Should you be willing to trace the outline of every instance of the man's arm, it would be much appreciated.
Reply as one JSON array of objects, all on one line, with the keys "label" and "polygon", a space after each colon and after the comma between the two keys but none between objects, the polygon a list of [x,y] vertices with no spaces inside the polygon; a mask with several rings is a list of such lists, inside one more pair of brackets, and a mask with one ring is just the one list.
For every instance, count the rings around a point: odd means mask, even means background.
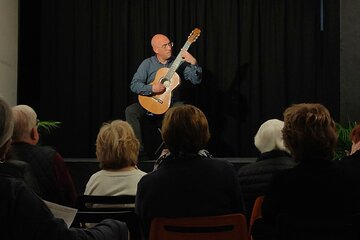
[{"label": "man's arm", "polygon": [[149,63],[148,59],[145,59],[140,65],[137,70],[132,79],[130,87],[131,91],[137,94],[144,95],[151,95],[152,93],[152,86],[147,84],[148,78],[148,72],[150,61]]},{"label": "man's arm", "polygon": [[195,84],[200,84],[202,80],[202,67],[197,64],[197,60],[188,52],[187,51],[183,51],[182,56],[183,60],[188,63],[184,70],[183,74],[185,79],[185,80],[189,80],[192,84],[197,85]]},{"label": "man's arm", "polygon": [[192,84],[196,85],[201,83],[202,79],[202,67],[196,64],[197,65],[188,65],[184,70],[184,76],[185,80],[189,80]]},{"label": "man's arm", "polygon": [[16,224],[11,225],[11,229],[7,229],[15,239],[23,239],[26,234],[27,239],[48,240],[56,239],[59,240],[73,240],[77,239],[86,240],[115,239],[121,239],[122,224],[115,220],[105,220],[93,228],[87,229],[86,230],[73,228],[69,229],[63,220],[55,218],[42,200],[25,187],[21,182],[14,183],[16,189],[13,190],[14,205],[11,211],[11,220],[16,220]]}]

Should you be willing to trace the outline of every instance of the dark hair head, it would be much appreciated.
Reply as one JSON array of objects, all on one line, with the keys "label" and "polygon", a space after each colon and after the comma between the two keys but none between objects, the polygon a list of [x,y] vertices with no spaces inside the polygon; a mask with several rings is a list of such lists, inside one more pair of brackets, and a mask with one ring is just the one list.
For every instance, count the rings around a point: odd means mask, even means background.
[{"label": "dark hair head", "polygon": [[301,104],[296,104],[286,109],[284,113],[284,122],[283,135],[285,146],[288,147],[294,157],[298,161],[325,160],[332,159],[333,157],[338,135],[337,134],[335,124],[328,111],[322,104],[303,103]]},{"label": "dark hair head", "polygon": [[162,137],[165,143],[171,152],[175,154],[180,153],[196,153],[201,149],[205,148],[210,138],[210,133],[207,119],[203,112],[199,109],[194,106],[190,105],[183,105],[176,107],[170,108],[165,114],[162,126]]}]

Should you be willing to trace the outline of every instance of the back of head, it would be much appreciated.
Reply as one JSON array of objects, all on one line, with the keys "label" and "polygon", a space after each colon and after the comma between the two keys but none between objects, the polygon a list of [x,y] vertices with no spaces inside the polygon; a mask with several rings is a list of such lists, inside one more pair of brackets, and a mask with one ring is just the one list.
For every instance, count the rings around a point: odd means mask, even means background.
[{"label": "back of head", "polygon": [[350,138],[352,142],[356,144],[357,143],[360,141],[360,124],[357,124],[352,130],[350,134]]},{"label": "back of head", "polygon": [[26,105],[18,105],[14,107],[13,106],[12,110],[14,118],[14,128],[13,137],[12,137],[14,141],[21,141],[27,139],[31,131],[31,129],[35,127],[37,123],[37,115],[36,113],[30,106]]},{"label": "back of head", "polygon": [[284,122],[280,120],[276,119],[270,119],[262,124],[256,134],[254,138],[254,143],[257,148],[261,153],[268,152],[274,150],[279,150],[288,151],[288,150],[284,145],[282,134],[282,130],[284,125]]},{"label": "back of head", "polygon": [[97,157],[100,162],[103,169],[118,169],[129,166],[136,166],[139,152],[140,144],[134,133],[133,129],[127,122],[120,120],[115,120],[111,122],[103,124],[98,134],[96,142],[96,153]]},{"label": "back of head", "polygon": [[283,136],[285,144],[290,150],[297,161],[326,160],[332,159],[334,155],[334,152],[337,140],[337,134],[335,124],[328,110],[321,104],[304,103],[300,104],[296,104],[286,109],[284,113],[284,121]]},{"label": "back of head", "polygon": [[165,114],[162,126],[162,137],[165,143],[171,152],[175,154],[182,153],[196,153],[201,149],[205,148],[210,138],[210,133],[207,119],[203,112],[199,109],[194,106],[190,105],[183,105],[176,107],[170,108]]},{"label": "back of head", "polygon": [[[11,110],[9,106],[5,100],[0,97],[0,148],[2,148],[7,141],[11,138],[13,131],[13,118]],[[0,156],[1,158],[4,156]]]}]

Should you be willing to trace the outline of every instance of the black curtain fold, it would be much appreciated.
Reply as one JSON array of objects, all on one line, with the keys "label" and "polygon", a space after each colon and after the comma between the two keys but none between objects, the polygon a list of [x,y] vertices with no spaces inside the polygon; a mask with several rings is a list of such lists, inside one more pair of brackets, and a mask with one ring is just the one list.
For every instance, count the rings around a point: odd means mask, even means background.
[{"label": "black curtain fold", "polygon": [[[44,138],[44,142],[54,146],[66,157],[95,157],[95,139],[100,126],[104,122],[119,118],[123,119],[126,106],[138,99],[130,91],[129,87],[132,76],[143,59],[152,55],[150,40],[155,33],[165,33],[175,43],[174,54],[178,53],[192,30],[197,27],[202,30],[201,35],[189,50],[204,68],[203,83],[198,86],[191,86],[183,82],[183,93],[187,101],[201,108],[208,116],[212,137],[208,148],[215,156],[224,157],[253,156],[258,154],[253,144],[253,137],[261,123],[271,118],[282,118],[282,113],[287,106],[301,102],[321,102],[328,108],[337,120],[339,116],[339,2],[334,0],[324,0],[324,19],[320,16],[321,0],[227,0],[223,1],[207,0],[187,0],[179,1],[157,0],[114,0],[30,1],[20,0],[18,103],[31,105],[38,113],[40,119],[62,121],[62,127]],[[321,30],[322,20],[325,26]]]}]

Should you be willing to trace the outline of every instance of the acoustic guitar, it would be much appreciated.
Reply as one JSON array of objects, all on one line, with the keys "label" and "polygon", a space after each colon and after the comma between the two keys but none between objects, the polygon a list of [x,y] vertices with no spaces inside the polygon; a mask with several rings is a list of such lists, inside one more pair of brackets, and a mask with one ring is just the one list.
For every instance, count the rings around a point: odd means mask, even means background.
[{"label": "acoustic guitar", "polygon": [[[138,98],[139,102],[143,108],[152,113],[157,114],[162,114],[166,112],[170,106],[171,102],[172,95],[172,91],[180,84],[180,78],[176,71],[182,62],[181,51],[177,56],[170,68],[160,68],[156,73],[155,78],[151,85],[160,81],[166,88],[164,92],[158,94],[148,95],[150,96],[139,95]],[[186,42],[182,48],[184,51],[188,50],[191,44],[196,41],[196,40],[200,35],[201,29],[195,28],[190,34]]]}]

